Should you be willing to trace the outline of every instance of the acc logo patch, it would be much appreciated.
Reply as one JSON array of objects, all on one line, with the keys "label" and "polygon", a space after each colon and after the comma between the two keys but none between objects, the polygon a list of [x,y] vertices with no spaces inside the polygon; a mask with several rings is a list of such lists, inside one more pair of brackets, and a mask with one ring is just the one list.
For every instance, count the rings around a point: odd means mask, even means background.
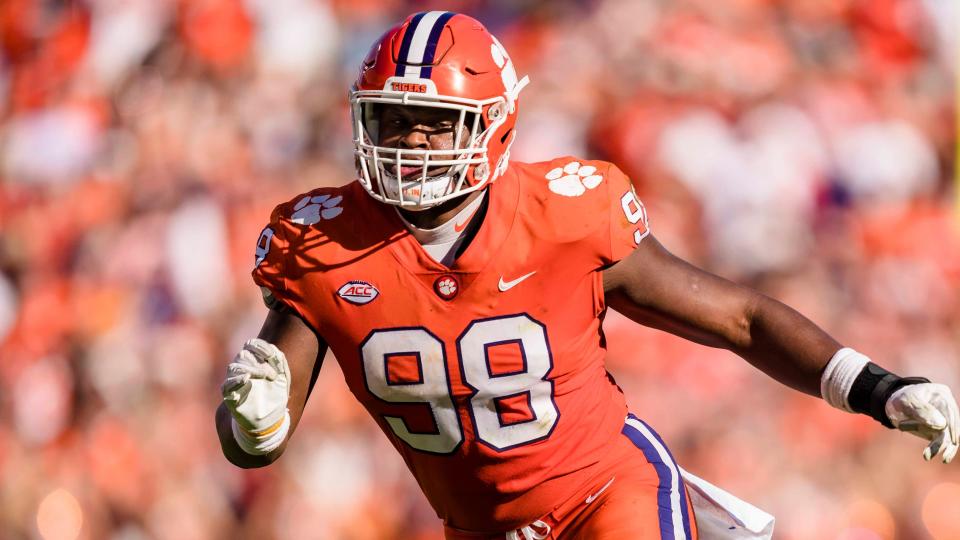
[{"label": "acc logo patch", "polygon": [[358,305],[366,304],[372,301],[379,296],[379,291],[375,286],[367,282],[358,280],[354,280],[348,282],[341,287],[337,293],[340,297],[349,302]]}]

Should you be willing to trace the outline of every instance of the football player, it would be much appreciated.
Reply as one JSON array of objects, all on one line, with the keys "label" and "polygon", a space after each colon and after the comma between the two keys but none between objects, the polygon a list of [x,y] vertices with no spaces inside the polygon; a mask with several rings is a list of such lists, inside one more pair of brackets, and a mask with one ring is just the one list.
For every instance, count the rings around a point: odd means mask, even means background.
[{"label": "football player", "polygon": [[957,454],[960,415],[949,388],[920,378],[896,376],[838,342],[794,310],[759,293],[700,270],[672,255],[649,233],[647,213],[623,173],[610,163],[567,157],[531,164],[509,161],[521,91],[525,85],[504,48],[476,19],[450,12],[434,11],[414,14],[379,38],[365,59],[350,97],[359,180],[340,188],[319,188],[278,206],[257,242],[254,276],[270,309],[258,338],[248,341],[228,367],[216,425],[225,456],[239,467],[261,467],[279,458],[295,429],[328,346],[334,352],[350,389],[401,455],[443,523],[447,538],[696,538],[698,533],[688,488],[664,441],[645,421],[628,412],[625,398],[604,365],[605,342],[601,324],[608,306],[639,322],[709,346],[728,348],[775,379],[845,411],[867,414],[884,425],[928,439],[923,458],[949,461]]}]

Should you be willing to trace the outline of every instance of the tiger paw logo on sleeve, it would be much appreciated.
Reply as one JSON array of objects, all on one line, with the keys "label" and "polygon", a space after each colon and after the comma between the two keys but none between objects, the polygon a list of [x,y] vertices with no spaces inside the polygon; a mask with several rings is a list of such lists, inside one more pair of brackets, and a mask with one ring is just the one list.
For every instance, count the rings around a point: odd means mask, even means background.
[{"label": "tiger paw logo on sleeve", "polygon": [[563,167],[558,167],[551,170],[545,176],[548,181],[548,187],[554,193],[569,197],[576,197],[584,194],[587,190],[596,188],[603,181],[603,176],[596,174],[597,168],[591,165],[583,165],[575,161],[567,164]]},{"label": "tiger paw logo on sleeve", "polygon": [[344,210],[339,205],[343,198],[342,196],[331,197],[329,194],[315,196],[306,196],[296,203],[291,219],[295,223],[303,225],[312,225],[324,220],[329,220],[338,216]]}]

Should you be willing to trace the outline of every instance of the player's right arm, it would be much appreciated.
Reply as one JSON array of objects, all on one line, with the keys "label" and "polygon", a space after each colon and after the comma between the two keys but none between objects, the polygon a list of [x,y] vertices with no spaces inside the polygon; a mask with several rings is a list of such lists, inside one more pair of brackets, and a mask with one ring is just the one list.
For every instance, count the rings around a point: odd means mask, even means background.
[{"label": "player's right arm", "polygon": [[255,244],[253,278],[261,290],[269,312],[257,338],[247,341],[227,367],[227,374],[221,389],[223,400],[216,413],[216,427],[224,454],[231,463],[244,468],[260,467],[271,463],[281,455],[302,414],[306,401],[318,374],[327,346],[314,327],[303,319],[304,300],[293,287],[290,277],[300,272],[293,252],[303,248],[303,230],[288,219],[295,206],[292,201],[278,206],[273,210],[269,223],[261,232]]},{"label": "player's right arm", "polygon": [[[226,395],[235,390],[228,382],[231,376],[236,376],[234,371],[229,370],[224,387],[225,401],[220,404],[216,412],[216,428],[224,456],[234,465],[244,468],[256,468],[270,464],[282,454],[301,417],[307,400],[320,369],[327,347],[326,342],[290,309],[270,309],[257,338],[276,347],[284,355],[287,371],[288,396],[285,403],[269,403],[271,396],[278,395],[275,387],[271,393],[265,386],[252,386],[244,400],[259,400],[259,411],[269,413],[272,408],[278,407],[285,408],[289,415],[289,425],[285,428],[285,434],[277,447],[264,454],[252,454],[245,450],[238,441],[237,427],[248,426],[256,422],[257,418],[251,418],[250,407],[237,406]],[[262,381],[272,385],[278,383],[276,377],[274,381]],[[251,354],[258,362],[262,360]],[[263,362],[269,366],[270,362]]]}]

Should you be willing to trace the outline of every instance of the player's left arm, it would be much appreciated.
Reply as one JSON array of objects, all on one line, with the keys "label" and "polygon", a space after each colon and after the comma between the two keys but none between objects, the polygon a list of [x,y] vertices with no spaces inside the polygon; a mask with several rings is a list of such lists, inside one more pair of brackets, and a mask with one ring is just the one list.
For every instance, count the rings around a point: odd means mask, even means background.
[{"label": "player's left arm", "polygon": [[670,253],[653,236],[649,234],[631,254],[603,272],[604,293],[607,304],[638,323],[666,331],[705,345],[731,350],[777,380],[793,388],[814,396],[820,396],[820,376],[826,363],[842,346],[825,332],[793,309],[754,290],[734,283],[697,268]]},{"label": "player's left arm", "polygon": [[957,454],[960,411],[948,387],[919,378],[901,378],[884,370],[859,353],[842,345],[804,316],[784,304],[747,287],[739,285],[699,269],[668,252],[652,235],[647,235],[630,254],[602,272],[606,304],[639,323],[666,331],[702,344],[731,350],[773,378],[793,388],[814,396],[821,396],[830,404],[843,410],[868,414],[887,426],[911,432],[932,442],[923,452],[927,460],[942,451],[944,462],[948,462]]}]

